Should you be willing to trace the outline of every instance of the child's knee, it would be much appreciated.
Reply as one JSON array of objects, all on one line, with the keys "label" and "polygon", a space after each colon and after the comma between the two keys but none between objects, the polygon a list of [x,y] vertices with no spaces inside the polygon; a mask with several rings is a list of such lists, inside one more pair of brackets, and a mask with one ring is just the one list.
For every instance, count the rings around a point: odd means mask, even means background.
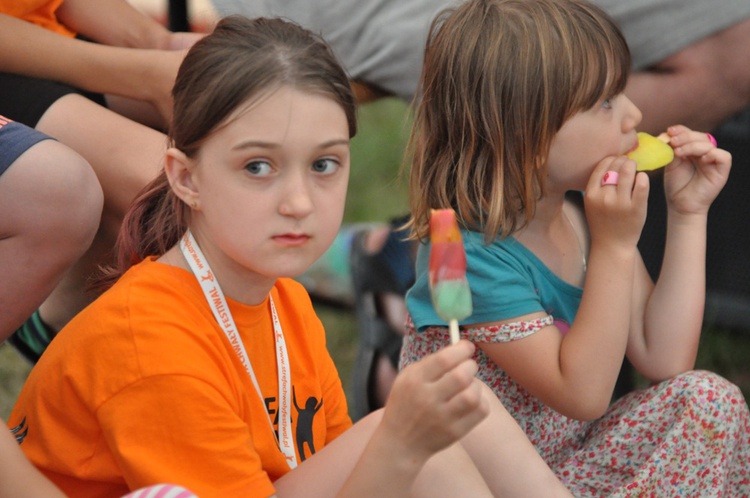
[{"label": "child's knee", "polygon": [[49,208],[44,214],[44,219],[40,220],[40,228],[46,231],[49,238],[54,237],[59,241],[62,251],[67,247],[80,256],[90,245],[99,227],[103,205],[103,194],[98,179],[87,161],[73,150],[57,142],[48,140],[36,145],[50,150],[44,151],[45,159],[52,164],[47,168],[50,176],[44,181],[39,182],[36,202],[48,204]]},{"label": "child's knee", "polygon": [[688,401],[703,407],[711,411],[723,411],[728,416],[747,417],[748,412],[746,402],[742,393],[738,386],[716,373],[700,370],[694,370],[682,374],[673,379],[673,389],[680,389],[688,397]]},{"label": "child's knee", "polygon": [[91,241],[99,228],[104,200],[101,186],[89,163],[79,156],[70,159],[71,169],[75,175],[73,179],[77,185],[74,189],[73,204],[70,215],[79,221],[80,225],[71,229],[88,245]]}]

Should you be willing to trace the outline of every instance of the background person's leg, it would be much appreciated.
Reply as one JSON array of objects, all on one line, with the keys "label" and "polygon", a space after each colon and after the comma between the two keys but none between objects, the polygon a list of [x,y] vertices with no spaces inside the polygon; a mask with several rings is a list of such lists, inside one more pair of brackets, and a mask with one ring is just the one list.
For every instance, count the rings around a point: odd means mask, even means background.
[{"label": "background person's leg", "polygon": [[57,331],[93,299],[86,290],[89,280],[101,265],[109,262],[120,225],[127,208],[134,197],[160,170],[166,150],[167,140],[165,135],[155,130],[125,118],[79,95],[71,94],[58,99],[44,114],[37,125],[37,129],[54,137],[80,154],[89,162],[104,192],[104,206],[100,227],[90,249],[71,269],[41,309],[41,316],[50,327]]},{"label": "background person's leg", "polygon": [[102,205],[102,193],[96,178],[87,162],[67,147],[53,140],[45,140],[34,145],[18,158],[0,178],[0,272],[3,276],[0,288],[0,301],[3,311],[0,315],[0,330],[3,340],[26,320],[48,296],[70,265],[87,250],[98,227]]}]

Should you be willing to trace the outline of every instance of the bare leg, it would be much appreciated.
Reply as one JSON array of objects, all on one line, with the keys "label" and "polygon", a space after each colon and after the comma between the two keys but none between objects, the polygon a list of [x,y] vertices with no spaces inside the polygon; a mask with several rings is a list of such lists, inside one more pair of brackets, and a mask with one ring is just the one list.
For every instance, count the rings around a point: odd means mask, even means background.
[{"label": "bare leg", "polygon": [[[555,476],[533,447],[522,430],[489,389],[482,384],[483,394],[489,401],[491,408],[490,415],[458,443],[433,456],[419,474],[410,495],[424,497],[486,496],[551,498],[572,496]],[[382,418],[382,409],[363,418],[348,431],[275,483],[278,497],[334,497],[353,469],[369,440]]]},{"label": "bare leg", "polygon": [[132,199],[162,168],[168,140],[164,134],[121,116],[78,95],[72,94],[61,98],[50,107],[37,124],[37,129],[46,133],[78,152],[91,164],[104,191],[104,217],[102,221],[110,233],[116,233],[123,216]]},{"label": "bare leg", "polygon": [[167,124],[154,106],[147,102],[130,99],[114,95],[106,95],[107,107],[118,114],[157,130],[167,130]]},{"label": "bare leg", "polygon": [[92,277],[96,275],[102,265],[109,264],[112,260],[115,237],[104,233],[100,230],[96,235],[88,250],[74,263],[67,270],[44,302],[38,307],[40,316],[49,327],[56,332],[60,330],[79,312],[97,297],[97,293],[89,289]]},{"label": "bare leg", "polygon": [[694,129],[710,131],[737,112],[750,104],[750,18],[713,36],[697,42],[646,71],[637,72],[632,75],[625,92],[628,96],[643,112],[642,130],[657,134],[674,124],[683,124]]},{"label": "bare leg", "polygon": [[87,250],[98,227],[102,208],[102,192],[97,180],[86,161],[67,147],[51,140],[45,140],[34,145],[18,158],[0,178],[0,262],[3,284],[0,288],[0,339],[4,340],[31,315],[49,294],[62,277],[67,268]]},{"label": "bare leg", "polygon": [[300,464],[297,468],[275,481],[276,493],[280,498],[297,496],[329,498],[334,497],[348,477],[376,428],[382,418],[382,411],[377,411],[363,418],[352,427],[328,445]]},{"label": "bare leg", "polygon": [[[320,451],[274,483],[279,498],[296,496],[330,498],[335,496],[351,473],[369,440],[382,418],[382,410],[378,410],[361,419],[358,423]],[[415,484],[413,496],[442,497],[469,496],[479,498],[492,497],[473,463],[459,445],[455,445],[442,452],[440,458],[430,460]],[[502,426],[493,429],[502,433]]]},{"label": "bare leg", "polygon": [[460,441],[463,446],[492,490],[494,496],[531,498],[536,497],[571,497],[570,492],[564,487],[534,448],[523,431],[489,388],[483,384],[484,393],[490,401],[491,411],[488,417]]},{"label": "bare leg", "polygon": [[88,280],[99,265],[108,262],[120,224],[128,206],[137,193],[160,171],[168,140],[164,134],[125,118],[78,95],[72,94],[61,98],[49,108],[38,123],[37,128],[78,152],[89,162],[94,171],[104,193],[104,208],[99,229],[89,251],[71,269],[40,310],[42,317],[53,329],[58,330],[94,298],[84,290]]}]

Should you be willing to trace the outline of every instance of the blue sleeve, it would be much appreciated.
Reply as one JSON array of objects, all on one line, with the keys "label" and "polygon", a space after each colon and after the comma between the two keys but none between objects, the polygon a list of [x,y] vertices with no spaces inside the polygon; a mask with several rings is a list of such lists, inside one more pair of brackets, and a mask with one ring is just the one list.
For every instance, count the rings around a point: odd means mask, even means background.
[{"label": "blue sleeve", "polygon": [[[471,287],[473,311],[472,315],[460,323],[465,324],[502,321],[518,316],[540,311],[544,312],[544,308],[536,291],[529,263],[523,258],[518,257],[518,243],[512,238],[504,239],[485,246],[480,233],[462,231],[467,258],[467,278]],[[432,305],[429,287],[428,273],[429,269],[429,244],[424,244],[419,247],[416,264],[416,282],[407,294],[407,308],[417,330],[422,330],[430,326],[447,326],[445,322],[437,316]]]},{"label": "blue sleeve", "polygon": [[465,235],[465,242],[467,258],[467,276],[472,292],[473,313],[464,323],[478,323],[503,321],[526,314],[545,311],[539,295],[535,288],[532,265],[526,259],[519,257],[518,252],[522,249],[519,243],[512,238],[508,238],[496,241],[488,245],[484,244],[481,234],[472,232]]}]

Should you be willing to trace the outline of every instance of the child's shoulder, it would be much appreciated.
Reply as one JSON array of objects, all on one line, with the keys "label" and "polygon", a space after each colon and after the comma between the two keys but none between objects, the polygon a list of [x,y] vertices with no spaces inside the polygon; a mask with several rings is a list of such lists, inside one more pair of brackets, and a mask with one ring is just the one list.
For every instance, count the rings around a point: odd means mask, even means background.
[{"label": "child's shoulder", "polygon": [[272,291],[272,295],[275,301],[277,300],[282,304],[276,306],[282,306],[287,309],[294,309],[298,312],[309,312],[314,313],[313,305],[309,294],[305,287],[297,281],[291,278],[278,278]]},{"label": "child's shoulder", "polygon": [[292,278],[278,278],[274,286],[279,292],[283,292],[291,295],[304,297],[309,301],[309,294],[303,285],[296,280]]},{"label": "child's shoulder", "polygon": [[162,299],[168,298],[169,295],[179,296],[188,290],[192,290],[196,295],[200,290],[198,281],[192,273],[184,269],[159,262],[153,257],[149,257],[128,269],[112,287],[109,292],[116,294],[129,294],[131,298],[148,300],[153,299],[156,294]]}]

